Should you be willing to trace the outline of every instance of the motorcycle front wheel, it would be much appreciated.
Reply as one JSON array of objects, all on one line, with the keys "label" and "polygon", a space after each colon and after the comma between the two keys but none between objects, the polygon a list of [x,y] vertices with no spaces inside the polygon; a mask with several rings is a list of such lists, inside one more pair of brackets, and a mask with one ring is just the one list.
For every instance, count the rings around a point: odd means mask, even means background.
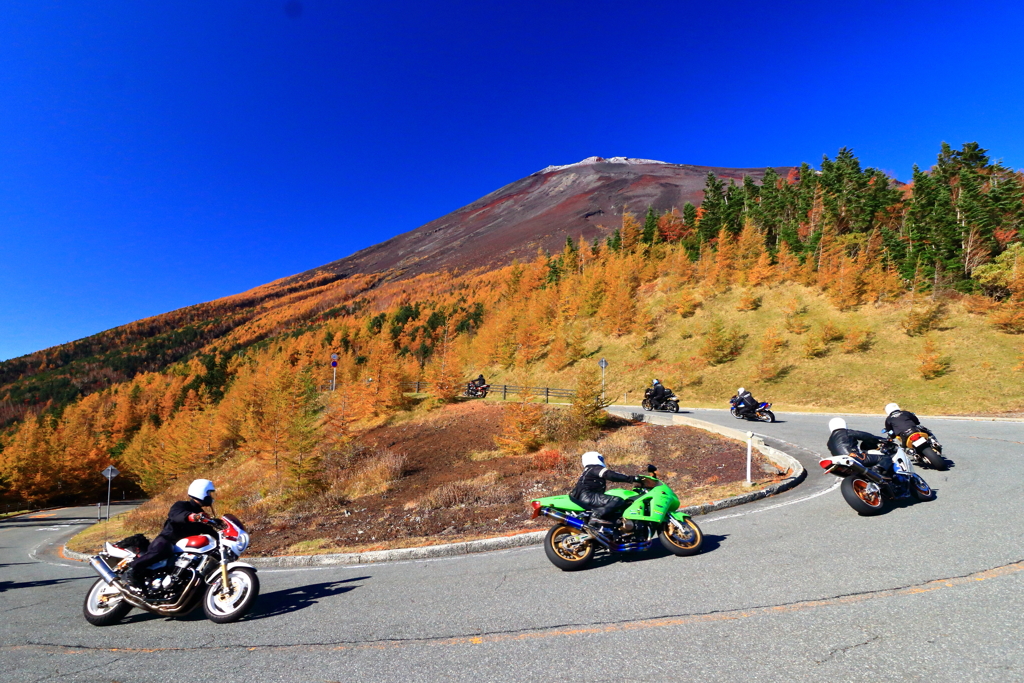
[{"label": "motorcycle front wheel", "polygon": [[930,446],[923,446],[920,450],[920,454],[928,463],[933,468],[940,471],[944,471],[948,469],[948,466],[943,457],[939,454]]},{"label": "motorcycle front wheel", "polygon": [[730,413],[737,419],[743,419],[743,416],[739,414],[735,408],[730,408]]},{"label": "motorcycle front wheel", "polygon": [[653,407],[652,402],[648,399],[643,399],[641,404],[643,409],[647,411],[649,411],[653,410]]},{"label": "motorcycle front wheel", "polygon": [[936,497],[935,491],[919,476],[915,474],[912,477],[912,482],[911,487],[913,495],[920,501],[926,502],[934,500]]},{"label": "motorcycle front wheel", "polygon": [[229,590],[225,591],[218,571],[217,580],[207,587],[203,602],[204,612],[209,619],[216,623],[228,623],[236,621],[248,612],[259,593],[260,587],[259,580],[254,570],[244,567],[236,567],[228,570],[228,578]]},{"label": "motorcycle front wheel", "polygon": [[884,500],[877,484],[855,475],[844,478],[840,487],[845,500],[858,514],[866,516],[879,514],[884,509]]},{"label": "motorcycle front wheel", "polygon": [[662,546],[671,553],[678,556],[690,556],[699,553],[703,542],[703,535],[698,525],[689,517],[684,520],[678,520],[679,526],[670,521],[666,523],[659,535]]},{"label": "motorcycle front wheel", "polygon": [[581,539],[580,536],[586,536],[569,525],[556,525],[550,529],[545,538],[544,545],[545,553],[551,563],[563,571],[574,571],[582,569],[588,565],[594,556],[594,547],[593,540],[589,537]]},{"label": "motorcycle front wheel", "polygon": [[125,601],[119,590],[109,584],[101,578],[96,581],[90,589],[83,604],[83,613],[86,620],[94,626],[107,626],[121,621],[128,613],[132,609],[132,605]]}]

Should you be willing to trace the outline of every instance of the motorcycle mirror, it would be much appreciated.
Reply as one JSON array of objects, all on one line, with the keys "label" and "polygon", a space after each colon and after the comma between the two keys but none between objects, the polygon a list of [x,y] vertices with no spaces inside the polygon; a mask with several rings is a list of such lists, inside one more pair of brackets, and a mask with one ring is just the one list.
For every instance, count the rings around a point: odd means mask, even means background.
[{"label": "motorcycle mirror", "polygon": [[657,471],[657,467],[650,463],[647,467],[647,471],[652,474],[656,472]]}]

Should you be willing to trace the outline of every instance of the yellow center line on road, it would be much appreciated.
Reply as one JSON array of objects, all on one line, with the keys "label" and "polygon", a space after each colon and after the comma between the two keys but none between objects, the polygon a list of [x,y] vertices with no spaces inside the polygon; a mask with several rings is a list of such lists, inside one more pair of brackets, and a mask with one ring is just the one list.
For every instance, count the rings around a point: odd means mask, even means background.
[{"label": "yellow center line on road", "polygon": [[76,654],[93,651],[143,654],[180,651],[184,652],[243,649],[250,651],[300,650],[333,651],[381,650],[417,646],[462,646],[624,632],[744,619],[753,617],[792,613],[812,609],[849,605],[879,599],[923,594],[1015,574],[1024,571],[1024,560],[963,576],[938,579],[911,586],[775,605],[707,613],[569,627],[442,638],[431,638],[344,643],[321,643],[251,646],[247,645],[186,648],[97,648],[39,643],[35,644],[0,646],[0,652],[28,649],[36,649],[55,653]]}]

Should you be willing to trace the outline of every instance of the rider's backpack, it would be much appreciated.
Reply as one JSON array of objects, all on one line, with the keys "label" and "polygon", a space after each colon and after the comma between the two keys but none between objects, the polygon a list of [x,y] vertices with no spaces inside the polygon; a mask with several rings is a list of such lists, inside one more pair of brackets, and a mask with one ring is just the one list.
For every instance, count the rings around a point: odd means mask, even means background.
[{"label": "rider's backpack", "polygon": [[146,536],[142,534],[135,534],[112,544],[122,549],[128,550],[136,554],[140,554],[144,552],[148,549],[150,543]]}]

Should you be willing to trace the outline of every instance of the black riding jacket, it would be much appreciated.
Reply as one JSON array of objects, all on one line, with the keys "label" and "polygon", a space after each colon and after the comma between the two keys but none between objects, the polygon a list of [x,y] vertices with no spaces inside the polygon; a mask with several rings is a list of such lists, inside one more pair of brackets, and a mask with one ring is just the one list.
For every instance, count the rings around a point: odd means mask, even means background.
[{"label": "black riding jacket", "polygon": [[581,493],[587,492],[592,493],[604,493],[606,489],[606,481],[625,482],[635,481],[635,477],[613,471],[602,465],[590,465],[585,467],[570,495],[578,497]]},{"label": "black riding jacket", "polygon": [[202,513],[204,508],[191,499],[183,501],[178,501],[171,506],[167,520],[159,535],[168,538],[172,543],[186,537],[204,534],[216,535],[216,533],[212,526],[202,523],[188,521],[188,515],[195,513]]},{"label": "black riding jacket", "polygon": [[835,456],[842,455],[848,455],[854,452],[860,453],[868,449],[877,448],[880,442],[879,438],[869,433],[857,430],[845,429],[838,429],[833,431],[828,440],[827,445],[830,453]]},{"label": "black riding jacket", "polygon": [[914,429],[920,425],[920,421],[916,415],[909,411],[895,411],[888,416],[885,421],[885,429],[894,434],[901,435]]},{"label": "black riding jacket", "polygon": [[653,386],[651,390],[651,399],[661,402],[663,400],[672,393],[660,383]]},{"label": "black riding jacket", "polygon": [[746,410],[751,410],[756,409],[759,404],[748,390],[735,397],[738,398],[737,407]]}]

